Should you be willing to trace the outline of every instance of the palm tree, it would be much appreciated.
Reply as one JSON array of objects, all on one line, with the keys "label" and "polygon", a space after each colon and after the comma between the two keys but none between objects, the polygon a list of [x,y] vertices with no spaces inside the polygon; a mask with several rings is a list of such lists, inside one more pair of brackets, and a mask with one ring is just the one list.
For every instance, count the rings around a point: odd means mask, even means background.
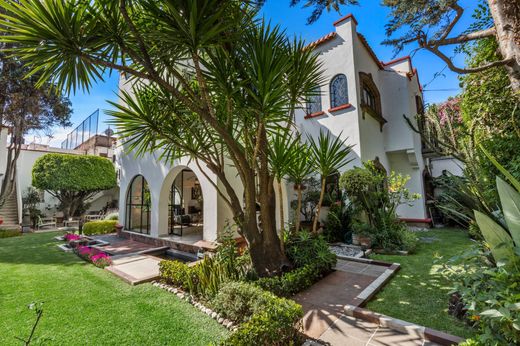
[{"label": "palm tree", "polygon": [[334,172],[340,169],[353,160],[348,158],[348,156],[352,150],[352,145],[346,145],[344,141],[340,139],[341,133],[336,138],[332,139],[330,132],[326,132],[320,131],[320,134],[317,140],[309,136],[308,137],[310,148],[311,160],[315,170],[321,175],[321,189],[319,201],[316,210],[315,217],[313,223],[313,232],[317,233],[317,226],[325,193],[326,178]]},{"label": "palm tree", "polygon": [[302,189],[304,181],[311,173],[313,169],[313,166],[310,159],[310,150],[306,144],[299,142],[291,149],[295,152],[292,156],[293,160],[288,168],[287,174],[291,182],[293,182],[296,190],[297,190],[297,206],[295,214],[295,232],[298,232],[300,227],[300,212],[302,205]]}]

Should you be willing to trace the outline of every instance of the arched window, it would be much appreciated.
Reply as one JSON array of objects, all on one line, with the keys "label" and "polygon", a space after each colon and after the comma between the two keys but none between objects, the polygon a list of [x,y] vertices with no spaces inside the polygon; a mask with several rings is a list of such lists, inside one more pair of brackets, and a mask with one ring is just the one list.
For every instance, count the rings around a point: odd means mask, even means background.
[{"label": "arched window", "polygon": [[320,112],[322,111],[321,96],[320,89],[321,88],[317,87],[313,90],[313,94],[308,98],[306,106],[307,110],[307,115],[315,114]]},{"label": "arched window", "polygon": [[348,93],[347,80],[346,76],[342,74],[337,74],[332,80],[330,84],[330,88],[331,108],[333,108],[348,104]]},{"label": "arched window", "polygon": [[126,229],[133,232],[149,234],[150,232],[150,217],[151,197],[147,182],[142,175],[137,175],[132,181],[128,189],[126,205]]}]

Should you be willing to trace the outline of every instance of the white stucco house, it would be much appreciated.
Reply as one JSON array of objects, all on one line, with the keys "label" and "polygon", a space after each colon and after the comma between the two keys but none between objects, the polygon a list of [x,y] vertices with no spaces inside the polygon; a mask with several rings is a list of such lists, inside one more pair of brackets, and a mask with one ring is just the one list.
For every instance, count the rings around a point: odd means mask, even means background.
[{"label": "white stucco house", "polygon": [[[357,30],[357,21],[351,14],[335,22],[331,33],[308,45],[307,49],[313,49],[323,63],[327,82],[320,90],[322,96],[314,98],[296,114],[296,123],[300,132],[316,137],[322,129],[344,139],[347,144],[353,145],[353,161],[344,170],[361,165],[364,161],[378,159],[388,172],[393,170],[411,177],[408,187],[412,192],[424,195],[423,173],[425,169],[420,136],[410,129],[402,115],[412,118],[423,109],[423,96],[417,73],[409,56],[384,63],[379,60],[364,37]],[[216,240],[220,231],[231,221],[231,213],[213,185],[219,183],[215,175],[208,169],[203,173],[197,165],[184,157],[169,164],[159,160],[160,153],[151,153],[138,157],[126,151],[124,144],[119,149],[124,152],[117,156],[121,167],[120,184],[120,222],[131,237],[143,239],[166,239],[188,243]],[[397,212],[402,218],[411,222],[429,222],[423,197],[409,206],[401,206]],[[285,212],[288,213],[290,201],[296,198],[293,187],[287,184],[284,190]],[[129,91],[130,86],[122,76],[119,89]],[[237,179],[236,189],[242,189]]]}]

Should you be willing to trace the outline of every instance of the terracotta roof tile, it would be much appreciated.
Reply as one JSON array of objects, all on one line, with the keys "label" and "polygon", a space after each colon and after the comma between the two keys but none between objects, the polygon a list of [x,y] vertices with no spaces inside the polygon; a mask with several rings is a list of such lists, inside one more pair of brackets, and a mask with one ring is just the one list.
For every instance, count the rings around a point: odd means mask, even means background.
[{"label": "terracotta roof tile", "polygon": [[337,36],[337,33],[334,31],[322,37],[317,40],[312,42],[305,47],[305,49],[313,49],[322,44],[326,42],[331,40]]}]

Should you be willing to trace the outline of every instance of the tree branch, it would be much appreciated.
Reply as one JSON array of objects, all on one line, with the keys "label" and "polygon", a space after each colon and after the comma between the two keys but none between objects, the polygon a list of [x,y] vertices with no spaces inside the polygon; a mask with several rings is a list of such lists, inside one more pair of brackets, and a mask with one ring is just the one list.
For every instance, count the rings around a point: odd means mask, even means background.
[{"label": "tree branch", "polygon": [[456,37],[450,38],[442,38],[438,40],[430,40],[427,45],[435,47],[447,45],[458,44],[463,43],[474,40],[495,36],[496,34],[496,29],[493,27],[487,29],[469,33],[467,34],[462,34]]},{"label": "tree branch", "polygon": [[453,71],[460,74],[464,74],[480,72],[488,69],[492,67],[501,66],[509,64],[515,60],[513,58],[505,59],[488,63],[477,67],[471,68],[462,68],[455,66],[452,60],[437,48],[428,46],[424,46],[425,49],[436,55],[447,64],[448,68]]}]

